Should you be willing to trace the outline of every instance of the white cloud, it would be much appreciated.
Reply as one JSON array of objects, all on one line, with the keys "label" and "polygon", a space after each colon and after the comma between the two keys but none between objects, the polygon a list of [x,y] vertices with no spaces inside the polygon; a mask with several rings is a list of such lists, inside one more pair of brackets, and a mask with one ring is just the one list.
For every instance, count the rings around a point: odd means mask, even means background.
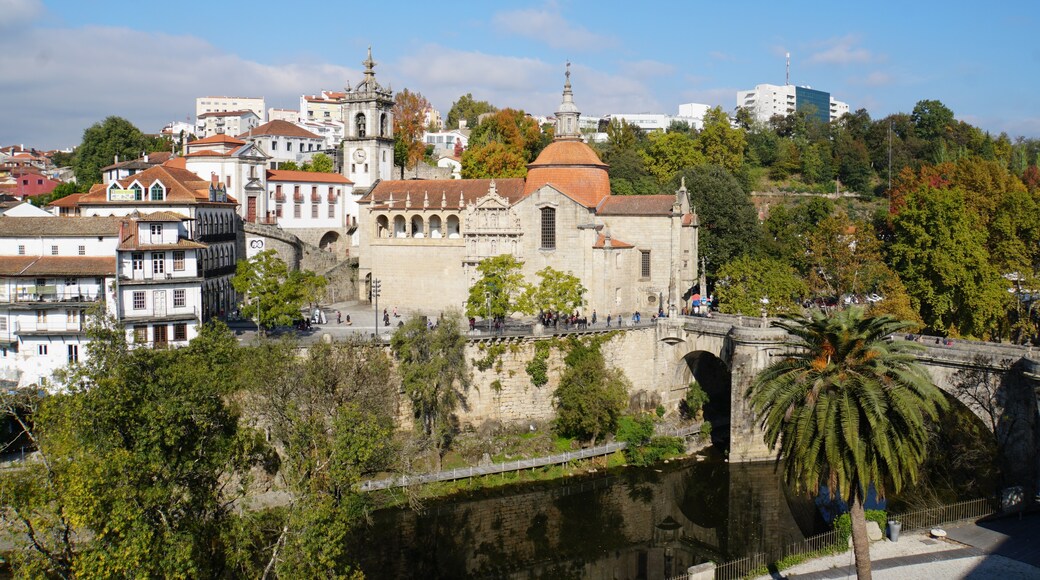
[{"label": "white cloud", "polygon": [[675,67],[670,64],[648,59],[636,61],[626,61],[619,63],[619,70],[621,74],[629,77],[641,79],[647,79],[657,77],[669,76],[675,73]]},{"label": "white cloud", "polygon": [[20,25],[34,20],[44,12],[42,0],[0,0],[0,31],[7,29],[14,28]]},{"label": "white cloud", "polygon": [[0,78],[0,143],[21,142],[44,148],[78,144],[84,128],[110,115],[124,116],[146,132],[156,132],[167,122],[194,115],[194,98],[209,94],[230,94],[266,97],[268,106],[296,107],[300,94],[341,88],[348,79],[356,81],[362,77],[359,70],[321,63],[267,65],[220,51],[208,42],[192,36],[145,33],[122,28],[90,27],[75,29],[36,29],[0,38],[0,70],[19,72]]},{"label": "white cloud", "polygon": [[592,32],[583,27],[568,23],[554,2],[541,9],[528,9],[499,12],[493,16],[492,23],[498,31],[539,41],[552,48],[582,51],[593,51],[616,45],[615,39]]},{"label": "white cloud", "polygon": [[873,62],[877,58],[869,50],[857,46],[859,39],[856,35],[847,35],[842,37],[833,38],[817,43],[814,51],[809,58],[809,62],[813,64],[833,64],[842,65]]}]

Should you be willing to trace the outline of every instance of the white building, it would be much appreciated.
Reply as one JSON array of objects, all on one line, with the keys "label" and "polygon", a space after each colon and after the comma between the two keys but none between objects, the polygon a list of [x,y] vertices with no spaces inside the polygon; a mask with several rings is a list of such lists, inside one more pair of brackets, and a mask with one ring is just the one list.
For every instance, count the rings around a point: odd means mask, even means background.
[{"label": "white building", "polygon": [[240,111],[217,112],[205,113],[198,116],[196,135],[204,138],[219,134],[236,135],[247,132],[259,126],[261,122],[260,116],[250,110],[238,110]]},{"label": "white building", "polygon": [[276,120],[261,125],[246,133],[238,134],[238,140],[248,140],[256,144],[269,159],[268,163],[271,169],[278,169],[283,162],[291,161],[300,165],[311,160],[315,153],[322,152],[325,147],[325,139],[292,123],[286,121]]},{"label": "white building", "polygon": [[439,132],[428,132],[424,133],[423,140],[427,145],[432,145],[434,149],[433,157],[446,156],[454,156],[457,143],[459,148],[460,152],[465,150],[468,146],[468,142],[470,130],[464,129],[457,129]]},{"label": "white building", "polygon": [[297,126],[322,138],[324,142],[323,149],[328,150],[333,150],[330,156],[335,158],[335,149],[337,149],[342,141],[345,133],[345,129],[342,121],[326,121],[322,122],[312,121],[294,122]]},{"label": "white building", "polygon": [[319,95],[301,95],[300,100],[300,107],[298,116],[300,121],[342,121],[343,115],[345,92],[330,91],[322,90]]},{"label": "white building", "polygon": [[757,121],[765,123],[773,116],[787,116],[799,111],[814,111],[818,119],[824,122],[833,122],[849,111],[848,104],[834,99],[829,93],[806,87],[791,85],[783,85],[759,84],[752,90],[738,91],[736,97],[736,107],[749,110]]},{"label": "white building", "polygon": [[341,256],[350,254],[350,248],[357,245],[356,232],[359,209],[358,203],[359,195],[354,194],[353,183],[341,174],[278,170],[269,170],[266,174],[268,193],[264,205],[258,209],[258,217],[266,217],[265,223],[275,224],[305,241]]},{"label": "white building", "polygon": [[270,108],[268,111],[268,120],[272,121],[275,120],[281,120],[295,123],[300,120],[300,112],[294,109]]},{"label": "white building", "polygon": [[102,217],[0,217],[0,380],[24,387],[50,378],[55,371],[86,356],[86,312],[97,304],[127,327],[128,340],[148,346],[183,345],[196,335],[202,309],[201,280],[197,267],[197,253],[206,245],[186,239],[187,229],[182,226],[185,217],[167,212],[157,214]]},{"label": "white building", "polygon": [[220,112],[226,112],[248,110],[253,112],[261,122],[266,121],[264,116],[266,110],[265,99],[261,97],[212,96],[196,97],[196,112],[195,114],[197,118],[207,113]]}]

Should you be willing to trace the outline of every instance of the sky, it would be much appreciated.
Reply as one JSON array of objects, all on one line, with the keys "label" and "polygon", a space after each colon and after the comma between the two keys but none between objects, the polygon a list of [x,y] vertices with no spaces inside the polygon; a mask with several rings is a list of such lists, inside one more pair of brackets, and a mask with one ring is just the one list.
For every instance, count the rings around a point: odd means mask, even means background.
[{"label": "sky", "polygon": [[47,150],[78,145],[84,129],[110,115],[124,116],[145,132],[157,132],[165,123],[193,116],[195,97],[211,95],[264,96],[269,107],[298,109],[300,95],[340,89],[361,80],[367,49],[371,45],[379,83],[422,93],[445,117],[453,102],[467,92],[500,108],[514,107],[535,115],[551,115],[560,102],[566,62],[571,61],[574,99],[584,115],[599,116],[614,113],[676,113],[681,102],[720,105],[732,113],[738,90],[785,82],[785,53],[791,53],[790,83],[827,91],[854,110],[865,108],[873,119],[911,110],[920,99],[939,99],[961,119],[995,134],[1040,138],[1040,13],[1033,2],[1010,0],[984,4],[965,0],[844,2],[635,2],[550,0],[544,2],[378,1],[372,2],[250,1],[0,0],[0,145],[21,144]]}]

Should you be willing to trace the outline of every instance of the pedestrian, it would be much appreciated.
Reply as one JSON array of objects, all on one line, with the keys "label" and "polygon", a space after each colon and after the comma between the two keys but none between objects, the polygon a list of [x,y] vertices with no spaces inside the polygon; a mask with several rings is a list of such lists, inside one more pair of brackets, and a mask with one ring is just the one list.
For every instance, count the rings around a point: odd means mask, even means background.
[{"label": "pedestrian", "polygon": [[612,316],[612,315],[608,313],[608,316],[606,320],[606,325],[608,329],[611,326]]},{"label": "pedestrian", "polygon": [[393,310],[393,316],[394,318],[398,318],[401,316],[398,314],[398,310],[396,306],[395,306]]},{"label": "pedestrian", "polygon": [[591,316],[591,323],[594,327],[597,322],[597,314],[595,309],[594,309]]},{"label": "pedestrian", "polygon": [[349,312],[346,316],[346,323],[348,326],[353,324],[352,323],[351,318]]},{"label": "pedestrian", "polygon": [[337,321],[337,325],[342,324],[342,315],[340,311],[338,309],[336,312]]}]

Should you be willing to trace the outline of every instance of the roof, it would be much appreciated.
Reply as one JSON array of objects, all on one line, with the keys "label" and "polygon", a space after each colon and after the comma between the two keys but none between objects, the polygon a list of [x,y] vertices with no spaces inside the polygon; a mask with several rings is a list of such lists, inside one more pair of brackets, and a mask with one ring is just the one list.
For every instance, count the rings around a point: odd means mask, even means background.
[{"label": "roof", "polygon": [[41,236],[62,237],[87,236],[117,236],[122,218],[109,216],[103,217],[82,217],[64,218],[55,216],[47,217],[21,217],[1,216],[0,221],[0,237],[37,237]]},{"label": "roof", "polygon": [[614,215],[619,216],[647,216],[670,215],[676,198],[672,195],[633,195],[629,196],[612,196],[604,198],[597,209],[597,215],[604,216]]},{"label": "roof", "polygon": [[[95,184],[89,192],[80,198],[79,205],[116,204],[146,205],[153,204],[179,204],[222,203],[226,202],[210,202],[209,195],[210,181],[204,180],[191,171],[169,165],[156,165],[145,171],[113,182],[122,188],[127,189],[136,181],[147,190],[158,179],[166,188],[166,199],[160,203],[146,200],[127,202],[110,202],[107,198],[107,187],[102,184]],[[228,203],[235,203],[228,197]]]},{"label": "roof", "polygon": [[528,165],[528,174],[524,192],[526,196],[546,185],[550,185],[586,207],[596,207],[602,200],[610,195],[610,185],[607,167],[589,146],[579,141],[556,141],[545,148],[535,161]]},{"label": "roof", "polygon": [[[615,249],[627,249],[635,247],[634,245],[614,238],[611,238],[610,248]],[[594,249],[607,249],[606,242],[606,235],[601,233],[598,236],[596,241],[593,246]]]},{"label": "roof", "polygon": [[206,144],[212,144],[225,143],[237,145],[244,145],[245,141],[236,138],[225,134],[216,134],[205,138],[192,141],[186,145],[191,146]]},{"label": "roof", "polygon": [[350,184],[354,183],[342,175],[337,173],[309,172],[305,171],[285,170],[267,170],[267,181],[286,182],[308,182],[327,183]]},{"label": "roof", "polygon": [[198,115],[197,118],[218,117],[230,117],[228,116],[240,117],[247,114],[259,117],[253,110],[238,110],[236,111],[221,111],[209,112]]},{"label": "roof", "polygon": [[241,138],[250,135],[255,136],[272,135],[316,139],[321,140],[323,138],[290,122],[282,120],[274,120],[251,129],[253,130],[243,133],[237,137]]},{"label": "roof", "polygon": [[145,222],[173,222],[192,221],[192,218],[183,215],[172,211],[157,211],[149,213],[127,216]]},{"label": "roof", "polygon": [[503,179],[429,180],[401,180],[381,181],[358,203],[368,203],[375,207],[387,207],[392,196],[394,209],[404,209],[406,201],[410,201],[409,208],[422,208],[425,199],[429,199],[429,208],[441,208],[443,198],[445,209],[461,209],[459,201],[462,196],[463,205],[471,203],[488,194],[491,182],[495,182],[497,194],[507,199],[511,205],[523,198],[524,178],[504,178]]},{"label": "roof", "polygon": [[[116,262],[114,256],[95,257],[91,256],[0,256],[0,275],[17,276],[63,276],[86,275],[114,275],[116,271]],[[69,217],[58,221],[72,221]]]}]

